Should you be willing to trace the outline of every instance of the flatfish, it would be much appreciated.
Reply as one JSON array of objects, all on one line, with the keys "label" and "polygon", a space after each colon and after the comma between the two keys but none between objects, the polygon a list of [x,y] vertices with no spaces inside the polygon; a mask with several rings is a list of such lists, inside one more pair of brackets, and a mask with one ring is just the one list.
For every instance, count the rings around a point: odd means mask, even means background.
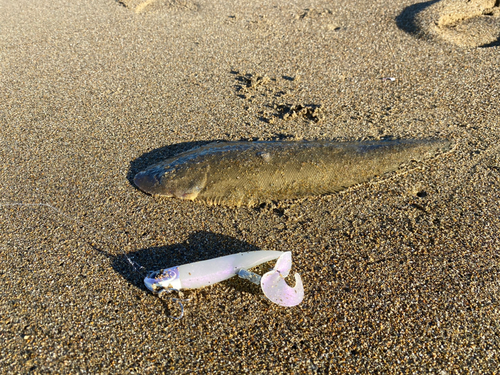
[{"label": "flatfish", "polygon": [[398,169],[401,164],[414,160],[420,160],[450,148],[449,140],[431,139],[413,140],[409,139],[355,142],[303,141],[268,141],[211,143],[179,154],[162,162],[151,166],[134,177],[134,184],[144,192],[154,195],[201,201],[214,205],[243,206],[256,206],[263,202],[330,194],[369,180],[374,177]]}]

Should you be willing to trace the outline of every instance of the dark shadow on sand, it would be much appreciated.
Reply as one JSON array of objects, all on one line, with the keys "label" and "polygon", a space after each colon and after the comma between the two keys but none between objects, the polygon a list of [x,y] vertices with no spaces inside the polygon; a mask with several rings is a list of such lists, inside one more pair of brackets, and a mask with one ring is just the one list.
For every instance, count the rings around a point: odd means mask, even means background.
[{"label": "dark shadow on sand", "polygon": [[500,36],[498,39],[490,43],[483,45],[482,45],[478,48],[485,48],[496,47],[500,47]]},{"label": "dark shadow on sand", "polygon": [[[441,0],[430,0],[430,1],[414,4],[403,9],[403,10],[396,18],[396,25],[402,30],[417,37],[421,35],[422,31],[415,21],[416,16],[425,9]],[[500,36],[498,39],[490,43],[483,45],[479,46],[479,48],[483,48],[496,47],[500,46]]]},{"label": "dark shadow on sand", "polygon": [[428,7],[441,0],[430,0],[430,1],[414,4],[403,9],[403,10],[396,18],[396,25],[402,30],[408,33],[418,35],[421,30],[415,22],[415,19],[417,15]]},{"label": "dark shadow on sand", "polygon": [[[112,268],[124,278],[129,283],[142,290],[147,291],[147,289],[144,285],[144,278],[146,271],[151,271],[219,257],[236,253],[261,250],[256,246],[232,237],[205,231],[199,231],[191,234],[185,242],[166,246],[145,248],[126,254],[131,260],[144,268],[139,272],[135,271],[124,254],[113,256],[107,255],[111,260]],[[237,286],[238,290],[244,290],[251,293],[257,292],[259,288],[248,282],[241,283],[239,279],[236,277],[227,281],[229,285]]]}]

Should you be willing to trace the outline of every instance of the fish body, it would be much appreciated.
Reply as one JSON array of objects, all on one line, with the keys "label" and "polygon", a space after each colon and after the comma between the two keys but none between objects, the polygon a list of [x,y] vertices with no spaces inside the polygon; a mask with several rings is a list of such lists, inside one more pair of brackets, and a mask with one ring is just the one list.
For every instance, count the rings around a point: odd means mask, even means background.
[{"label": "fish body", "polygon": [[450,141],[434,139],[435,140],[392,140],[356,142],[302,141],[276,141],[230,142],[213,143],[187,151],[148,168],[135,176],[134,183],[143,191],[149,194],[193,200],[200,200],[210,204],[221,204],[231,206],[255,206],[263,202],[302,198],[309,196],[330,194],[369,180],[374,177],[398,169],[401,164],[414,160],[420,160],[450,148]]}]

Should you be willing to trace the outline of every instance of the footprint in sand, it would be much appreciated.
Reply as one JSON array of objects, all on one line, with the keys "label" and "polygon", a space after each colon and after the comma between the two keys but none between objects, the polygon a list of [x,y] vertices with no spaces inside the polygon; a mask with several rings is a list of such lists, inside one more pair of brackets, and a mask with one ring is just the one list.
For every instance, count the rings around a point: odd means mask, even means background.
[{"label": "footprint in sand", "polygon": [[138,14],[151,12],[158,11],[166,9],[189,10],[194,11],[198,9],[198,5],[190,0],[117,0],[120,4],[133,11]]},{"label": "footprint in sand", "polygon": [[499,45],[500,39],[500,0],[433,0],[423,3],[415,4],[404,9],[396,20],[398,27],[421,38],[435,40],[443,40],[457,45],[461,47],[474,47]]}]

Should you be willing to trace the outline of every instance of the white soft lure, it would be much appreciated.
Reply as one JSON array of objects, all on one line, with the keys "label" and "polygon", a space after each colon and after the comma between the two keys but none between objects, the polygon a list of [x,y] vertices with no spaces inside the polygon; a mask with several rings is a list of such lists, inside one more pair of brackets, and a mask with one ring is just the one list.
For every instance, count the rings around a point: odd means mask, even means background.
[{"label": "white soft lure", "polygon": [[[297,305],[303,300],[304,292],[302,281],[299,273],[295,274],[296,285],[292,289],[283,278],[287,277],[292,265],[291,252],[269,251],[254,251],[234,254],[203,261],[196,262],[157,271],[150,272],[144,280],[146,287],[154,293],[161,293],[165,291],[202,288],[228,279],[237,275],[260,285],[266,297],[273,302],[279,305],[288,307]],[[273,269],[261,276],[247,270],[274,259],[278,259]]]},{"label": "white soft lure", "polygon": [[292,261],[291,252],[285,252],[279,257],[273,270],[268,272],[263,275],[260,282],[262,290],[268,299],[277,304],[283,306],[296,306],[303,300],[304,292],[302,281],[299,274],[295,272],[295,287],[291,288],[284,280],[288,275],[292,265]]},{"label": "white soft lure", "polygon": [[[195,289],[211,285],[225,280],[237,275],[254,283],[260,285],[266,297],[273,302],[281,306],[291,307],[301,303],[304,296],[303,284],[299,273],[295,274],[296,285],[292,288],[284,280],[288,275],[292,265],[291,252],[269,251],[255,251],[234,254],[208,260],[196,262],[157,271],[149,272],[144,280],[146,287],[154,293],[159,295],[173,291],[180,291],[186,289]],[[51,205],[44,203],[24,203],[13,202],[9,203],[0,203],[0,207],[8,207],[12,206],[36,208],[45,207],[99,234],[98,230],[68,215]],[[261,276],[249,271],[249,269],[278,258],[274,269]],[[135,270],[144,268],[129,258],[124,251],[125,257]],[[183,306],[180,299],[173,299],[179,302],[181,309],[180,317],[172,317],[176,320],[183,317]],[[111,242],[110,237],[104,237]]]}]

